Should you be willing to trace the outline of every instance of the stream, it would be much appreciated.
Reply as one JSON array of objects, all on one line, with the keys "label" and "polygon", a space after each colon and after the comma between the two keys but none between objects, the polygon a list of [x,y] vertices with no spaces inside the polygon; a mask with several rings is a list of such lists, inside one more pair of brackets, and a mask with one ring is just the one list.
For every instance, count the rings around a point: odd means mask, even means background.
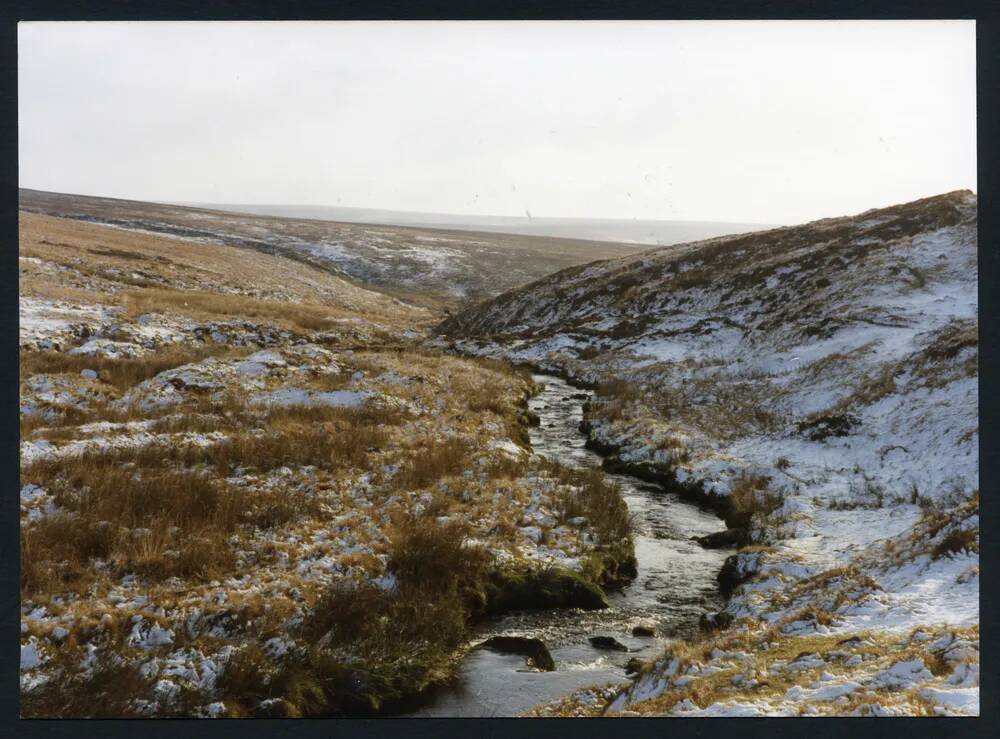
[{"label": "stream", "polygon": [[[463,660],[456,682],[436,690],[425,707],[410,716],[469,717],[515,716],[538,704],[551,701],[582,687],[629,682],[624,667],[631,658],[650,659],[661,653],[668,638],[694,634],[701,612],[718,610],[723,605],[715,579],[729,550],[705,550],[690,538],[724,530],[724,523],[713,514],[662,490],[657,486],[627,475],[606,473],[606,478],[619,486],[636,522],[635,549],[639,576],[625,588],[607,593],[611,608],[595,611],[571,609],[516,613],[482,624],[476,634],[476,643],[498,634],[538,637],[547,645],[557,667],[549,673],[529,668],[521,656],[474,648]],[[529,401],[529,407],[540,417],[540,425],[529,430],[534,452],[573,467],[601,467],[602,457],[585,448],[586,437],[579,430],[586,393],[548,374],[534,376],[546,389]],[[629,653],[598,649],[589,644],[589,636],[611,636],[629,648]],[[631,628],[639,622],[657,624],[657,637],[633,637]]]}]

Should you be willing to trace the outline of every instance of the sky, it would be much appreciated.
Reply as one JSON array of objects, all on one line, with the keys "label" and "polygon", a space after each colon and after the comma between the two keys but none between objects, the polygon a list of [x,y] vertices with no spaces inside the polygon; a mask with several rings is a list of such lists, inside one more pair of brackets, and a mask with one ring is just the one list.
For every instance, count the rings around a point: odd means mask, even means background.
[{"label": "sky", "polygon": [[728,221],[787,224],[852,213],[962,188],[976,189],[975,21],[920,21],[574,22],[32,22],[18,24],[20,186],[63,192],[174,202],[334,205],[481,215]]}]

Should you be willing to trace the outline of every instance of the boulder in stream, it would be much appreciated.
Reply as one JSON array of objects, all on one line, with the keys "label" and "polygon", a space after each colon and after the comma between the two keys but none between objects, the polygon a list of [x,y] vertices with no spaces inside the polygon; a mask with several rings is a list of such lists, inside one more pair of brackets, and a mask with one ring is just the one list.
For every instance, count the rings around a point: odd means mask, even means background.
[{"label": "boulder in stream", "polygon": [[651,637],[655,636],[656,630],[656,625],[652,623],[641,623],[635,625],[632,630],[632,635],[635,637]]},{"label": "boulder in stream", "polygon": [[589,641],[592,646],[598,649],[614,650],[628,652],[629,648],[611,636],[600,635],[590,637]]},{"label": "boulder in stream", "polygon": [[693,537],[703,548],[712,549],[731,547],[738,547],[748,543],[747,531],[742,528],[728,528],[721,531],[698,537]]},{"label": "boulder in stream", "polygon": [[539,639],[533,637],[513,636],[493,636],[478,646],[502,653],[516,654],[525,657],[528,664],[544,671],[555,671],[555,663],[545,644]]}]

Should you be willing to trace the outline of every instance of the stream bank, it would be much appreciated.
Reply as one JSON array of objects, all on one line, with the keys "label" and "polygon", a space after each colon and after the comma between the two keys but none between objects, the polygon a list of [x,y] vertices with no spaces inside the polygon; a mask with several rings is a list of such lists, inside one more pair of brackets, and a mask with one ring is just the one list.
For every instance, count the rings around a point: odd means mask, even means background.
[{"label": "stream bank", "polygon": [[[419,716],[512,716],[584,686],[630,682],[625,669],[633,659],[648,660],[660,654],[668,639],[696,634],[702,613],[719,610],[724,603],[715,579],[730,551],[723,549],[706,550],[691,538],[724,532],[726,526],[712,511],[663,490],[661,486],[630,475],[605,470],[606,478],[618,486],[635,520],[634,544],[639,573],[629,584],[608,593],[609,608],[599,610],[553,609],[513,613],[481,624],[474,635],[477,644],[494,637],[518,636],[541,640],[548,648],[556,669],[547,672],[528,665],[523,656],[479,648],[466,654],[454,683],[435,689],[424,708],[410,715]],[[602,468],[602,457],[587,447],[587,437],[581,430],[584,404],[591,394],[552,375],[534,375],[546,388],[529,401],[529,410],[539,417],[539,425],[529,429],[533,451],[572,468]],[[629,651],[605,647],[616,642]]]}]

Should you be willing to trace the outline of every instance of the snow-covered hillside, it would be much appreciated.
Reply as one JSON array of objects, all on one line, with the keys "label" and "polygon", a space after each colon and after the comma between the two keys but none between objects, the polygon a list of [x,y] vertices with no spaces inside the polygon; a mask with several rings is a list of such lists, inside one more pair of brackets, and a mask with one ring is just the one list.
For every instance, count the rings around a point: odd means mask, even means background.
[{"label": "snow-covered hillside", "polygon": [[[593,443],[615,453],[614,462],[656,477],[675,489],[719,506],[743,549],[731,558],[719,580],[733,595],[722,614],[706,614],[706,649],[664,655],[623,695],[594,692],[551,709],[556,712],[635,711],[642,713],[978,713],[978,365],[976,196],[964,190],[843,218],[684,245],[571,268],[501,296],[442,324],[441,329],[465,353],[508,356],[599,386],[587,423]],[[815,658],[793,668],[796,643]],[[738,654],[756,654],[751,665]]]}]

